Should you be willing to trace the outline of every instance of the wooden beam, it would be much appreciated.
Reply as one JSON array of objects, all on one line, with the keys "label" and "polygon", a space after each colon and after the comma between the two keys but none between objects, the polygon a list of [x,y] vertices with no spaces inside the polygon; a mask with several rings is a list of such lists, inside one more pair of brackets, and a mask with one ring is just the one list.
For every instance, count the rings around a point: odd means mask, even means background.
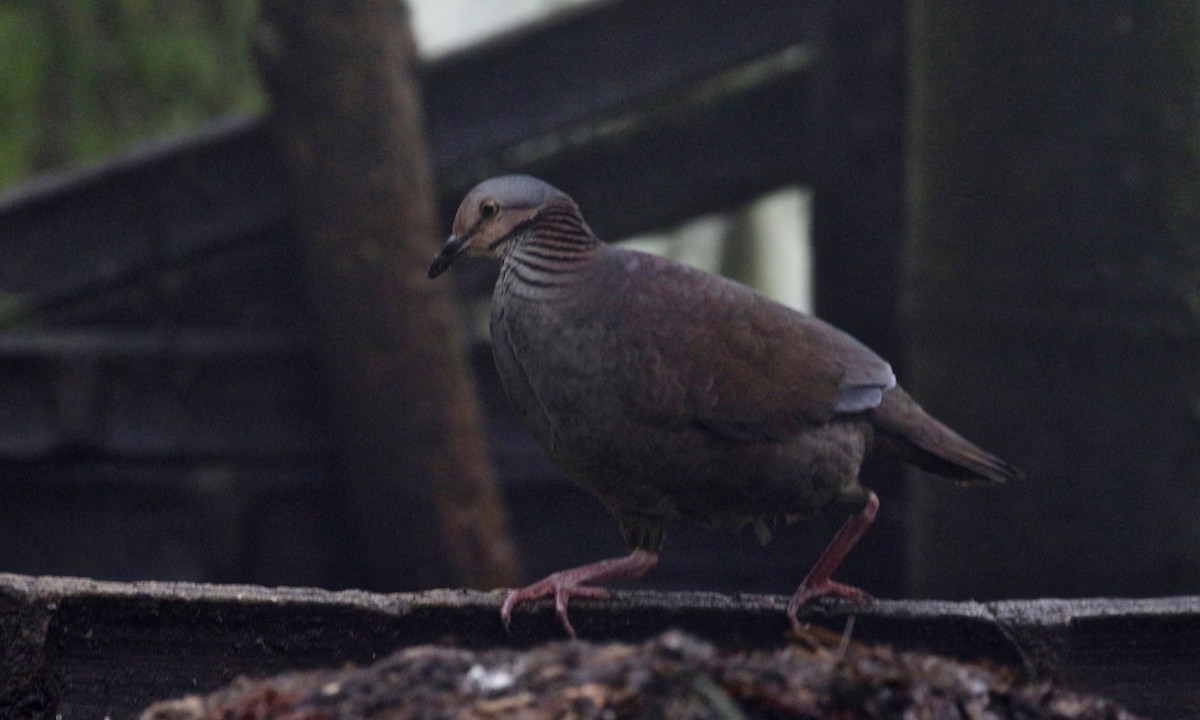
[{"label": "wooden beam", "polygon": [[[509,637],[497,617],[502,592],[439,591],[385,595],[362,592],[144,582],[128,584],[0,574],[0,675],[7,679],[0,691],[0,711],[24,700],[52,717],[57,710],[65,718],[126,717],[154,700],[216,689],[243,674],[259,677],[279,671],[366,663],[397,648],[431,642],[454,642],[468,647],[527,646],[564,637],[547,601],[516,614]],[[1200,707],[1200,643],[1200,596],[1141,600],[1038,600],[989,603],[886,601],[855,611],[854,639],[975,661],[982,659],[1017,667],[1040,677],[1107,696],[1151,717],[1181,717]],[[786,644],[785,597],[637,591],[617,592],[610,599],[572,602],[572,617],[584,640],[642,641],[674,627],[728,647],[769,648]],[[841,632],[849,616],[842,611],[816,608],[802,619]]]}]

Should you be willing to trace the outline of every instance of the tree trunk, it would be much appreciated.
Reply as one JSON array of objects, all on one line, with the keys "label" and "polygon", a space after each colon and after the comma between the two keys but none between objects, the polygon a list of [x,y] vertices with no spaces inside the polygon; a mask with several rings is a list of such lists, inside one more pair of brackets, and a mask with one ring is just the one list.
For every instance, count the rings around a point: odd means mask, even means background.
[{"label": "tree trunk", "polygon": [[415,50],[404,5],[396,0],[263,0],[258,36],[260,64],[273,100],[273,121],[280,153],[289,170],[297,232],[303,246],[313,299],[319,310],[345,449],[345,481],[353,531],[360,537],[367,574],[358,584],[391,590],[463,583],[480,588],[512,584],[516,576],[515,555],[489,460],[473,385],[461,348],[450,284],[429,282],[425,271],[437,248],[433,189],[415,80]]},{"label": "tree trunk", "polygon": [[1027,479],[996,490],[939,488],[931,482],[915,483],[911,502],[910,591],[919,596],[992,598],[1006,596],[1151,595],[1195,591],[1200,585],[1200,249],[1200,4],[1187,0],[1077,4],[1023,0],[987,4],[916,0],[910,17],[912,38],[909,181],[910,238],[906,261],[909,383],[931,412],[1029,472]]}]

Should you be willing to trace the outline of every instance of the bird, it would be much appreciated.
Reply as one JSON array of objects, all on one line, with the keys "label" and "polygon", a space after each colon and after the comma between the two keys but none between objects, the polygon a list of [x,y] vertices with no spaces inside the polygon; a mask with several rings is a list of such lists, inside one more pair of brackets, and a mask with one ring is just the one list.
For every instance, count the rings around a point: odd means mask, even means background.
[{"label": "bird", "polygon": [[833,573],[876,518],[879,496],[859,483],[859,467],[870,454],[890,455],[961,485],[995,484],[1022,477],[1019,470],[967,440],[925,412],[897,382],[890,364],[851,335],[817,318],[788,308],[733,280],[596,238],[573,198],[546,182],[528,175],[505,175],[482,181],[466,194],[453,220],[452,233],[428,269],[435,279],[463,255],[491,257],[500,263],[490,311],[491,346],[501,383],[522,424],[551,458],[615,517],[630,553],[563,570],[507,594],[499,614],[506,629],[517,605],[552,596],[557,617],[569,637],[577,636],[568,613],[569,599],[606,597],[605,582],[642,578],[659,561],[667,519],[683,517],[710,526],[751,524],[765,535],[771,523],[826,512],[847,514],[845,522],[792,595],[785,613],[795,628],[801,607],[824,595],[858,606],[873,601],[866,591],[832,580]]}]

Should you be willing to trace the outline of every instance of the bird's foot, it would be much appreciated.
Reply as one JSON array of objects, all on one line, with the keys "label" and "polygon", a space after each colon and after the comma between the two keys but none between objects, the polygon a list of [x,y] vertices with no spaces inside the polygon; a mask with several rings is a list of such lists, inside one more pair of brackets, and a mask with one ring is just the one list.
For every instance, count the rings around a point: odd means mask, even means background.
[{"label": "bird's foot", "polygon": [[840,597],[859,607],[872,601],[871,596],[857,588],[833,581],[831,577],[844,558],[874,521],[880,503],[874,492],[868,492],[862,510],[847,519],[794,593],[788,605],[787,615],[794,629],[801,627],[796,617],[801,607],[817,597],[828,596]]},{"label": "bird's foot", "polygon": [[570,637],[576,639],[576,633],[569,619],[567,609],[569,598],[576,597],[601,598],[609,594],[605,588],[584,585],[559,577],[563,573],[557,573],[526,587],[510,591],[501,609],[501,618],[506,631],[508,631],[511,619],[511,612],[518,604],[553,595],[556,615]]},{"label": "bird's foot", "polygon": [[510,591],[501,608],[500,615],[506,631],[509,627],[512,610],[521,603],[553,595],[556,615],[570,637],[575,639],[576,633],[568,615],[568,601],[572,597],[600,598],[608,595],[608,590],[592,584],[612,580],[634,579],[644,574],[657,563],[658,554],[643,550],[636,550],[626,557],[609,559],[554,573],[524,588]]},{"label": "bird's foot", "polygon": [[865,606],[873,602],[873,597],[861,589],[827,579],[820,582],[803,582],[793,595],[787,606],[787,615],[794,629],[800,628],[798,617],[799,610],[805,605],[820,597],[830,596],[840,598],[847,601],[855,607]]}]

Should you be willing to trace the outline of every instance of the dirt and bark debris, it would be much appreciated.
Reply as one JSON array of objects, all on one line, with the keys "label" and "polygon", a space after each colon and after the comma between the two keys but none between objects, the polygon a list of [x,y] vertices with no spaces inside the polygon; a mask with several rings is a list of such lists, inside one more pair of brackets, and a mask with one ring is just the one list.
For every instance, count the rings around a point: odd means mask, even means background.
[{"label": "dirt and bark debris", "polygon": [[643,644],[556,642],[525,651],[506,649],[476,651],[444,646],[420,646],[402,650],[369,667],[290,674],[262,680],[243,679],[216,693],[157,703],[145,711],[141,720],[545,720],[638,718],[748,720],[772,718],[973,718],[1125,719],[1135,717],[1114,702],[1043,683],[1025,682],[1011,669],[984,664],[966,664],[936,656],[825,638],[770,651],[733,652],[720,650],[685,633],[671,631]]}]

